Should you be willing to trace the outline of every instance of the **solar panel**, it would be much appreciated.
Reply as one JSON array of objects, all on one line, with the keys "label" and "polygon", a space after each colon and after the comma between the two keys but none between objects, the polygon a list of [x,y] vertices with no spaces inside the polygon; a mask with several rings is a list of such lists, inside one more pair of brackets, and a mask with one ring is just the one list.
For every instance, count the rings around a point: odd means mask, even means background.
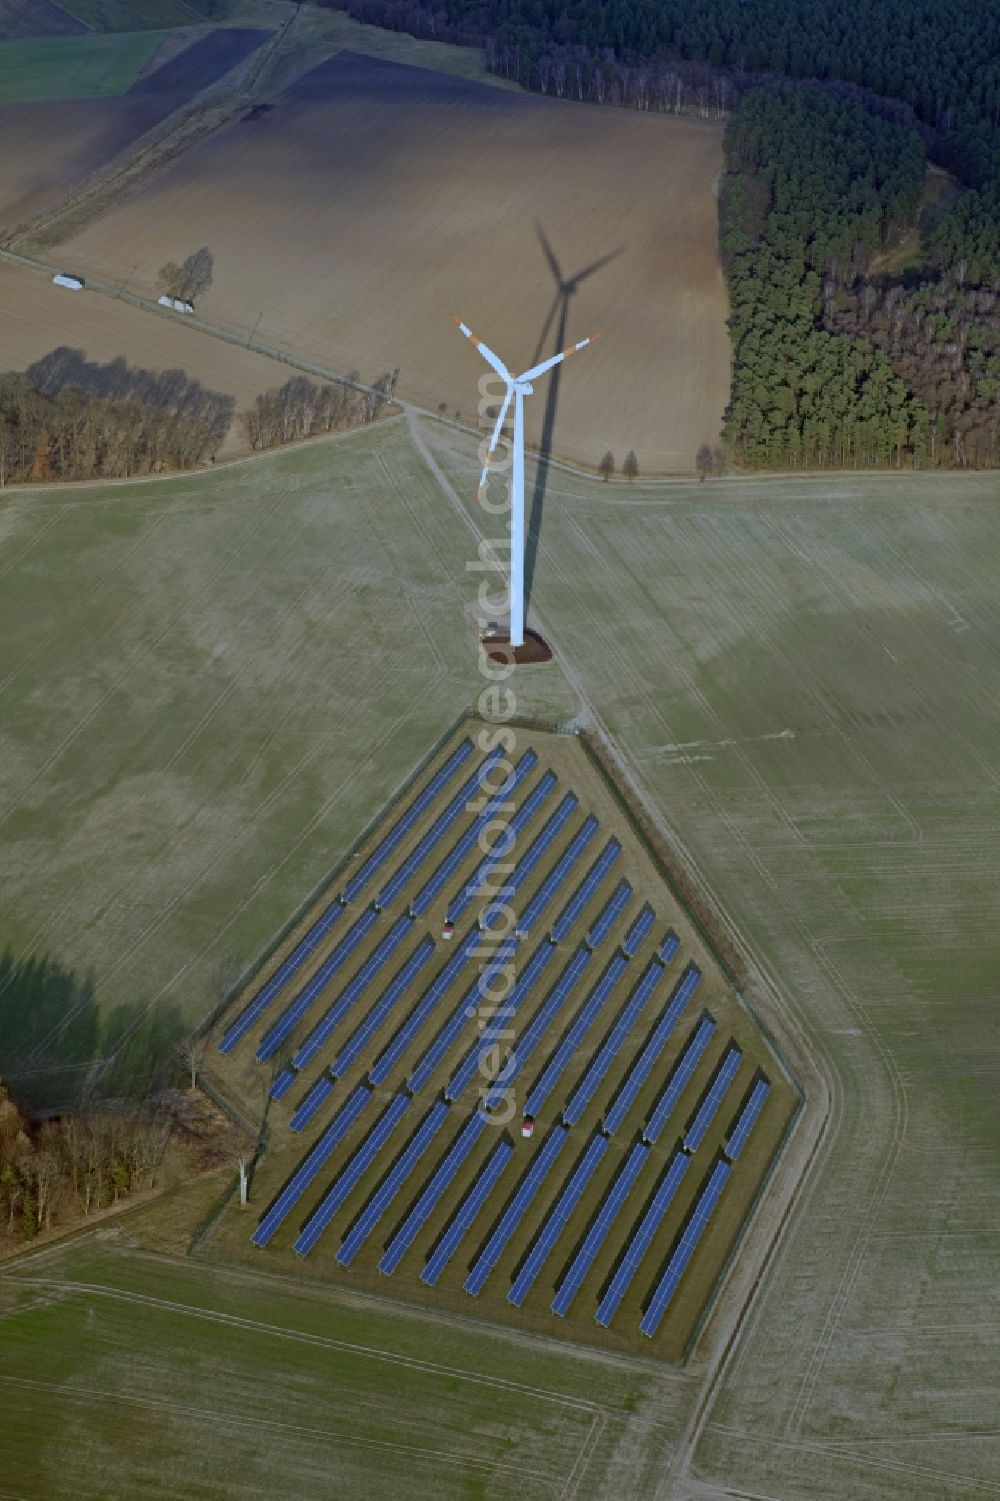
[{"label": "solar panel", "polygon": [[489,880],[499,867],[505,866],[517,837],[554,789],[558,780],[555,773],[548,771],[542,777],[510,820],[507,829],[510,843],[505,842],[502,852],[491,853],[483,857],[472,874],[446,908],[448,921],[457,921],[477,895],[490,892]]},{"label": "solar panel", "polygon": [[582,1003],[573,1019],[532,1088],[525,1103],[525,1113],[534,1116],[538,1115],[576,1050],[581,1044],[627,967],[627,962],[620,953],[615,953]]},{"label": "solar panel", "polygon": [[346,910],[339,897],[330,903],[317,921],[298,943],[292,952],[225,1032],[218,1046],[220,1052],[227,1056],[236,1045],[252,1028],[274,999],[301,967]]},{"label": "solar panel", "polygon": [[479,1294],[568,1139],[568,1134],[561,1126],[554,1126],[534,1157],[506,1206],[500,1219],[474,1263],[464,1285],[464,1290],[474,1296]]},{"label": "solar panel", "polygon": [[693,1152],[702,1141],[740,1065],[742,1058],[742,1051],[733,1043],[724,1056],[715,1073],[704,1097],[684,1136],[682,1145],[685,1151]]},{"label": "solar panel", "polygon": [[381,909],[390,904],[445,836],[448,831],[477,795],[484,790],[486,773],[503,755],[502,749],[498,747],[489,753],[440,813],[431,828],[423,836],[376,896],[374,904]]},{"label": "solar panel", "polygon": [[370,1197],[350,1228],[336,1256],[336,1261],[345,1266],[351,1265],[357,1253],[410,1175],[451,1112],[449,1106],[440,1100],[433,1104],[383,1180]]},{"label": "solar panel", "polygon": [[421,1281],[434,1287],[501,1176],[515,1155],[515,1146],[505,1136],[497,1142],[482,1171],[464,1198],[434,1249],[421,1275]]},{"label": "solar panel", "polygon": [[291,1060],[293,1065],[301,1070],[309,1064],[349,1012],[412,929],[414,920],[407,914],[403,914],[395,922],[340,994],[306,1036]]},{"label": "solar panel", "polygon": [[627,957],[633,957],[641,946],[656,921],[655,911],[649,903],[645,903],[629,928],[622,942],[622,948]]},{"label": "solar panel", "polygon": [[385,1047],[369,1071],[369,1077],[375,1085],[383,1084],[394,1067],[418,1035],[429,1017],[479,947],[481,934],[473,927],[456,946],[455,950]]},{"label": "solar panel", "polygon": [[663,978],[665,972],[659,964],[650,962],[631,991],[616,1021],[579,1082],[563,1112],[563,1120],[571,1127],[577,1123],[626,1040],[646,1004]]},{"label": "solar panel", "polygon": [[613,837],[608,842],[553,924],[552,935],[556,941],[563,941],[602,883],[605,877],[621,853],[621,846]]},{"label": "solar panel", "polygon": [[[539,977],[557,951],[545,940],[535,950],[525,965],[508,996],[493,1011],[492,1018],[479,1034],[445,1087],[445,1099],[456,1100],[477,1073],[487,1051],[497,1048],[510,1034],[510,1023],[525,998],[533,989]],[[420,1078],[425,1081],[427,1072],[422,1072]],[[411,1087],[415,1087],[411,1076]]]},{"label": "solar panel", "polygon": [[716,1029],[716,1022],[707,1012],[701,1019],[675,1066],[667,1086],[655,1104],[643,1132],[643,1139],[649,1142],[655,1142],[693,1075]]},{"label": "solar panel", "polygon": [[375,908],[368,908],[362,913],[309,980],[300,990],[278,1020],[266,1034],[256,1052],[257,1062],[267,1061],[291,1033],[330,980],[347,961],[380,917]]},{"label": "solar panel", "polygon": [[296,1169],[292,1177],[262,1218],[251,1238],[253,1244],[259,1248],[265,1247],[289,1211],[298,1200],[371,1098],[371,1091],[362,1084],[349,1097],[325,1131]]},{"label": "solar panel", "polygon": [[530,747],[520,758],[499,792],[491,796],[468,829],[463,833],[411,901],[410,908],[418,917],[426,911],[477,844],[481,833],[497,814],[506,812],[517,788],[537,764],[538,756]]},{"label": "solar panel", "polygon": [[635,1143],[599,1206],[597,1213],[558,1288],[556,1296],[551,1305],[552,1311],[561,1317],[565,1317],[581,1285],[631,1191],[649,1155],[649,1148],[641,1143]]},{"label": "solar panel", "polygon": [[393,1273],[442,1195],[486,1127],[486,1121],[477,1111],[469,1119],[387,1248],[378,1264],[379,1270],[389,1276]]},{"label": "solar panel", "polygon": [[682,1180],[691,1159],[679,1151],[672,1159],[634,1233],[599,1305],[595,1321],[604,1328],[608,1327],[629,1287]]},{"label": "solar panel", "polygon": [[655,1289],[640,1324],[640,1331],[649,1338],[655,1334],[722,1192],[732,1170],[731,1164],[720,1159],[714,1166],[708,1181],[697,1200],[691,1217],[687,1224],[662,1276]]},{"label": "solar panel", "polygon": [[757,1080],[741,1112],[738,1120],[726,1144],[725,1155],[734,1162],[740,1154],[754,1126],[771,1088],[770,1083],[763,1077]]},{"label": "solar panel", "polygon": [[[510,1051],[484,1101],[486,1110],[494,1109],[505,1097],[507,1089],[522,1067],[528,1060],[552,1023],[567,998],[593,957],[592,951],[581,944],[573,954],[531,1021]],[[550,953],[555,951],[549,946]]]},{"label": "solar panel", "polygon": [[302,1100],[298,1108],[289,1121],[290,1128],[296,1132],[300,1132],[333,1091],[335,1086],[333,1080],[325,1073],[317,1079]]},{"label": "solar panel", "polygon": [[432,802],[443,787],[472,754],[473,748],[471,740],[464,740],[446,762],[409,806],[345,887],[344,897],[348,902],[355,899],[402,841],[424,811]]},{"label": "solar panel", "polygon": [[298,1076],[292,1068],[286,1066],[275,1080],[269,1092],[269,1097],[273,1100],[281,1100],[297,1080]]},{"label": "solar panel", "polygon": [[598,830],[600,824],[595,816],[589,815],[519,918],[517,926],[520,933],[529,933],[570,871],[580,858]]},{"label": "solar panel", "polygon": [[[496,925],[495,919],[501,914],[505,903],[511,902],[577,808],[579,799],[573,794],[568,792],[499,889],[489,888],[479,894],[487,894],[490,899],[481,915],[485,926],[492,927]],[[519,922],[518,931],[524,930]]]},{"label": "solar panel", "polygon": [[604,1119],[604,1130],[613,1133],[621,1127],[679,1020],[702,978],[700,970],[692,964],[687,969],[675,987],[671,997],[630,1068]]},{"label": "solar panel", "polygon": [[347,1039],[330,1066],[330,1073],[335,1077],[342,1077],[378,1031],[419,973],[429,961],[435,949],[434,940],[429,936],[425,936],[363,1019]]},{"label": "solar panel", "polygon": [[606,938],[632,896],[632,888],[628,881],[623,879],[616,887],[608,901],[597,916],[584,941],[592,948],[598,947]]},{"label": "solar panel", "polygon": [[336,1212],[360,1181],[401,1121],[413,1102],[407,1094],[396,1094],[337,1176],[330,1188],[307,1221],[294,1244],[294,1250],[301,1256],[307,1255]]},{"label": "solar panel", "polygon": [[679,950],[680,942],[678,935],[671,929],[666,934],[657,951],[658,957],[664,964],[668,964]]},{"label": "solar panel", "polygon": [[449,1017],[421,1055],[408,1078],[408,1086],[414,1093],[423,1088],[461,1033],[478,1014],[478,1007],[488,995],[493,980],[516,952],[516,940],[509,938],[495,946],[492,957],[463,995]]},{"label": "solar panel", "polygon": [[591,1139],[584,1153],[557,1199],[520,1269],[507,1296],[507,1301],[516,1307],[520,1307],[535,1281],[586,1187],[603,1158],[609,1144],[608,1139],[599,1133]]}]

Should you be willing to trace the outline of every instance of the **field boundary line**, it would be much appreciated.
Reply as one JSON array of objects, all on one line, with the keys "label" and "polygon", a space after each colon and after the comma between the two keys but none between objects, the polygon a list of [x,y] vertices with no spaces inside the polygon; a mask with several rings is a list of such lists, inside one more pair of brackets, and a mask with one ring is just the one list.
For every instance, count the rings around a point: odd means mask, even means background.
[{"label": "field boundary line", "polygon": [[19,1276],[15,1279],[20,1284],[83,1292],[146,1307],[157,1308],[255,1333],[340,1351],[413,1370],[464,1381],[491,1389],[504,1390],[544,1400],[553,1404],[598,1415],[606,1411],[601,1405],[582,1398],[567,1396],[527,1384],[397,1353],[333,1337],[285,1327],[222,1311],[98,1284],[61,1279]]}]

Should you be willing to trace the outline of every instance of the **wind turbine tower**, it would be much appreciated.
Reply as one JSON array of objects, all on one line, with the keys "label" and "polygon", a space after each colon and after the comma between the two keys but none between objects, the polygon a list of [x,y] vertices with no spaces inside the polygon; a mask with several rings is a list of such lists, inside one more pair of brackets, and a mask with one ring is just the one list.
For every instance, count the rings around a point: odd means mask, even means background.
[{"label": "wind turbine tower", "polygon": [[506,389],[489,445],[479,487],[480,499],[485,491],[491,467],[491,460],[500,438],[512,401],[514,406],[513,447],[511,482],[511,545],[509,579],[510,583],[510,645],[516,648],[524,645],[525,608],[524,595],[525,522],[524,469],[524,399],[534,393],[531,382],[590,344],[600,335],[593,334],[517,376],[512,375],[497,355],[477,337],[465,323],[456,317],[455,321],[461,331],[477,348],[483,357],[505,383]]}]

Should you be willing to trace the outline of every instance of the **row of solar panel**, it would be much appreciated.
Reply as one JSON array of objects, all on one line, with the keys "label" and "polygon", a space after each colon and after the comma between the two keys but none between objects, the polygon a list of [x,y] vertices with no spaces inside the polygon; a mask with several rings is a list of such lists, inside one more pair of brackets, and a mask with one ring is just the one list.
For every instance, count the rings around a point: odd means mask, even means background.
[{"label": "row of solar panel", "polygon": [[[641,1327],[644,1333],[654,1333],[695,1248],[734,1160],[745,1144],[771,1087],[761,1076],[754,1083],[727,1138],[726,1155],[716,1167],[662,1276]],[[432,1105],[408,1143],[353,1222],[336,1256],[339,1263],[349,1266],[449,1116],[449,1105],[441,1099]],[[516,1276],[507,1300],[520,1307],[609,1147],[607,1136],[594,1135],[564,1186]],[[634,1143],[557,1289],[551,1308],[564,1317],[650,1154],[647,1142]],[[682,1145],[661,1178],[598,1307],[596,1321],[606,1327],[611,1322],[692,1160]],[[352,1190],[356,1187],[414,1101],[407,1094],[394,1097],[305,1224],[294,1248],[306,1255]],[[464,1284],[471,1294],[480,1291],[567,1140],[567,1129],[556,1125],[531,1164]],[[482,1115],[471,1116],[415,1204],[390,1241],[378,1266],[391,1275],[485,1128]],[[497,1145],[446,1227],[421,1275],[428,1285],[435,1284],[515,1153],[512,1143],[504,1137]],[[254,1243],[264,1245],[371,1096],[363,1086],[353,1094],[254,1234]],[[720,1080],[733,1077],[732,1059],[740,1060],[738,1050],[730,1047],[711,1080],[691,1124],[714,1116],[724,1095]]]},{"label": "row of solar panel", "polygon": [[[294,1083],[296,1073],[309,1063],[410,931],[413,916],[458,865],[499,803],[534,766],[538,758],[529,750],[521,759],[501,795],[487,802],[483,811],[414,900],[408,916],[400,917],[355,977],[314,1026],[272,1088],[273,1098],[281,1098]],[[375,924],[382,901],[396,895],[410,875],[465,805],[496,757],[488,757],[464,785],[375,902],[359,918],[265,1036],[256,1053],[261,1062],[272,1057]],[[223,1038],[220,1048],[227,1052],[253,1023],[284,981],[305,961],[343,907],[334,902]],[[349,886],[355,895],[397,844],[425,807],[428,798],[471,752],[467,744],[458,749],[391,830]],[[529,905],[520,932],[528,932],[598,829],[597,819],[589,817]],[[569,793],[517,866],[504,894],[511,895],[531,872],[578,804],[575,796]],[[620,852],[618,841],[610,841],[555,923],[552,937],[570,926]],[[366,1017],[366,1028],[353,1038],[355,1057],[432,952],[432,939],[419,948],[405,974],[376,1002],[375,1015]],[[603,940],[632,893],[628,883],[622,881],[588,933],[586,942],[593,947]],[[512,820],[513,838],[555,785],[555,775],[547,772]],[[655,918],[647,903],[623,941],[625,952],[635,952]],[[301,1126],[329,1094],[325,1080],[319,1080],[297,1113]],[[488,879],[497,861],[490,857],[467,883],[455,911]],[[332,1071],[348,1066],[350,1057],[336,1059]]]}]

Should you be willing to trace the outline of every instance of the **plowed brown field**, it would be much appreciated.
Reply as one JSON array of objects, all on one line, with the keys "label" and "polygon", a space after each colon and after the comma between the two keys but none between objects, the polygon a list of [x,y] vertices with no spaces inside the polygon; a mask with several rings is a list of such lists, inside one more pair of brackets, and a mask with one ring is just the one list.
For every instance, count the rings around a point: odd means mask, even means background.
[{"label": "plowed brown field", "polygon": [[[568,284],[566,334],[572,340],[601,325],[605,339],[569,367],[561,384],[552,445],[557,455],[594,465],[609,446],[619,461],[633,447],[643,474],[690,469],[699,444],[716,439],[728,392],[729,352],[712,183],[721,166],[721,123],[602,110],[500,90],[416,68],[341,53],[292,86],[268,112],[220,131],[175,161],[141,191],[62,248],[71,267],[110,279],[138,267],[133,286],[152,292],[157,268],[205,243],[215,255],[215,286],[198,304],[205,318],[240,328],[262,314],[257,337],[342,371],[401,368],[400,395],[475,420],[481,363],[448,321],[458,311],[517,369],[555,348],[560,315],[549,318],[558,289],[535,228],[541,224]],[[539,438],[545,402],[543,385],[529,407],[529,438]],[[611,256],[593,275],[579,278],[586,266]]]}]

